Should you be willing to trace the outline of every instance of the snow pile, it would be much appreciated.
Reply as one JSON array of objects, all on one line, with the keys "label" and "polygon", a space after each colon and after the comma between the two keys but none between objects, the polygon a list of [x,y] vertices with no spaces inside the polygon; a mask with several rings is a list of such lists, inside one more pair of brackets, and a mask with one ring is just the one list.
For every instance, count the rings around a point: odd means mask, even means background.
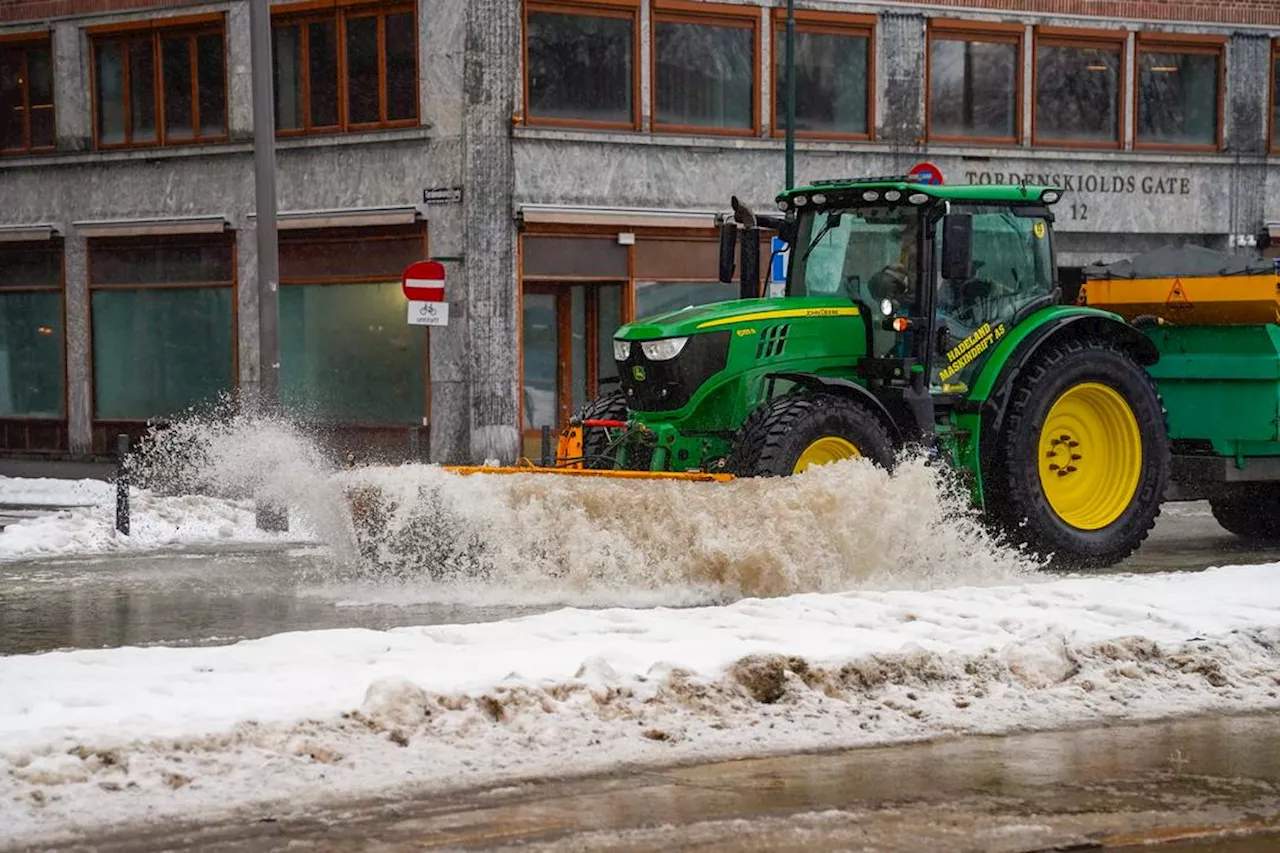
[{"label": "snow pile", "polygon": [[424,790],[492,782],[511,776],[599,770],[622,762],[654,762],[881,743],[964,732],[993,733],[1095,721],[1280,708],[1280,566],[1217,568],[1202,573],[1078,578],[997,587],[802,595],[686,610],[566,610],[496,623],[377,631],[351,630],[286,634],[230,646],[80,651],[0,658],[0,798],[7,814],[4,831],[17,840],[142,816],[154,819],[256,803],[259,808],[294,808],[316,798],[372,794],[405,785]]},{"label": "snow pile", "polygon": [[90,506],[114,500],[115,486],[99,480],[81,479],[29,478],[0,476],[0,504],[39,507],[63,507]]}]

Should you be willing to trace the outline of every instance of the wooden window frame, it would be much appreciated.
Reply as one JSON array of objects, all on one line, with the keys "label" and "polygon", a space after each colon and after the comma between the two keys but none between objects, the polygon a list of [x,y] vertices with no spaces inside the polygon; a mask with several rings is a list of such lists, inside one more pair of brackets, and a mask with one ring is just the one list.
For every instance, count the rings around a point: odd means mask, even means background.
[{"label": "wooden window frame", "polygon": [[[1031,139],[1033,147],[1047,147],[1073,149],[1121,150],[1124,146],[1125,128],[1125,95],[1128,83],[1127,31],[1065,28],[1037,26],[1034,32],[1032,50],[1031,113],[1032,123]],[[1117,119],[1117,138],[1115,142],[1046,138],[1042,138],[1038,131],[1038,110],[1039,50],[1040,46],[1058,48],[1097,49],[1117,50],[1119,54],[1119,71],[1116,101]]]},{"label": "wooden window frame", "polygon": [[57,419],[17,415],[8,415],[0,416],[0,425],[6,422],[14,424],[60,424],[65,432],[69,415],[69,370],[67,352],[66,252],[64,239],[58,238],[49,242],[25,243],[9,244],[8,249],[22,251],[24,246],[26,251],[47,249],[51,252],[56,251],[59,259],[59,282],[55,284],[6,287],[0,288],[0,297],[7,293],[57,292],[59,297],[62,327],[61,331],[62,367],[62,417]]},{"label": "wooden window frame", "polygon": [[[763,47],[763,34],[759,7],[692,2],[688,0],[654,0],[650,17],[650,91],[652,126],[654,132],[746,137],[759,136],[761,131],[761,109],[760,102]],[[657,28],[660,23],[694,24],[749,29],[753,34],[752,89],[751,103],[752,117],[750,126],[745,128],[719,128],[695,125],[666,124],[659,121],[657,115],[658,88],[657,73]]]},{"label": "wooden window frame", "polygon": [[[90,31],[90,99],[92,103],[91,117],[94,148],[100,150],[168,147],[229,141],[229,112],[230,94],[228,84],[226,27],[224,17],[220,14],[209,20],[204,17],[184,23],[173,23],[162,21],[149,22],[144,26],[99,28]],[[192,136],[168,140],[165,126],[163,54],[162,45],[165,39],[188,38],[191,76]],[[214,135],[200,135],[198,55],[195,45],[198,38],[206,35],[219,35],[223,41],[223,133]],[[99,134],[101,106],[97,86],[99,48],[108,44],[120,44],[122,53],[122,88],[125,141],[118,143],[102,143]],[[137,142],[132,140],[131,75],[129,56],[131,44],[150,41],[153,65],[154,111],[156,126],[156,140]]]},{"label": "wooden window frame", "polygon": [[[44,48],[49,53],[50,72],[54,74],[55,60],[51,35],[47,34],[33,36],[26,34],[11,38],[0,38],[0,50],[6,49],[22,51],[22,74],[24,81],[22,85],[23,109],[23,147],[0,149],[0,156],[15,156],[36,153],[46,153],[55,151],[57,144],[56,119],[56,92],[51,92],[51,102],[47,105],[32,106],[30,96],[29,67],[28,50]],[[33,109],[48,109],[53,115],[54,138],[50,145],[32,146],[31,141],[31,113]]]},{"label": "wooden window frame", "polygon": [[[101,291],[229,289],[231,294],[231,390],[233,394],[239,390],[239,287],[238,242],[230,231],[217,235],[182,234],[167,236],[90,238],[86,251],[86,283],[89,294],[86,338],[89,363],[88,382],[91,431],[107,425],[129,433],[141,432],[150,420],[97,418],[94,345],[93,292]],[[156,246],[211,245],[221,243],[229,245],[231,277],[229,281],[207,282],[122,284],[95,284],[93,277],[94,250],[117,248],[134,248],[145,245]]]},{"label": "wooden window frame", "polygon": [[[873,15],[817,12],[796,10],[795,15],[796,33],[806,32],[851,37],[867,38],[867,91],[866,95],[867,133],[849,133],[796,130],[796,138],[872,141],[876,138],[875,118],[876,96],[876,35],[877,17]],[[778,58],[775,54],[770,76],[771,132],[772,137],[785,136],[785,127],[779,122],[778,99]],[[772,18],[772,34],[785,36],[786,13],[784,9],[774,8]]]},{"label": "wooden window frame", "polygon": [[[301,77],[303,126],[299,128],[275,128],[277,138],[360,132],[417,126],[421,119],[419,39],[417,4],[398,1],[398,3],[348,3],[296,4],[282,9],[273,9],[272,23],[273,39],[276,28],[300,26],[300,71]],[[347,24],[350,19],[376,17],[378,38],[379,120],[375,122],[350,122],[348,117],[350,86],[347,52]],[[413,117],[405,119],[387,120],[386,50],[386,19],[394,14],[410,14],[412,19],[415,92]],[[316,126],[311,125],[311,81],[309,57],[309,25],[318,22],[333,22],[335,29],[337,80],[337,125]],[[276,71],[273,62],[272,75]]]},{"label": "wooden window frame", "polygon": [[[1171,151],[1209,153],[1222,151],[1225,137],[1226,55],[1226,37],[1177,33],[1138,33],[1135,45],[1135,60],[1134,103],[1131,128],[1134,150]],[[1139,129],[1142,100],[1140,87],[1142,55],[1147,52],[1209,55],[1217,57],[1216,126],[1216,139],[1214,143],[1191,145],[1175,143],[1144,142],[1139,139]]]},{"label": "wooden window frame", "polygon": [[[641,127],[641,25],[639,0],[596,0],[592,2],[575,2],[571,0],[525,0],[522,6],[521,55],[522,71],[522,93],[521,116],[522,123],[529,126],[545,126],[608,130],[640,131]],[[631,20],[633,32],[632,67],[632,119],[629,123],[594,120],[545,118],[532,115],[529,104],[529,87],[528,17],[531,12],[536,12]]]},{"label": "wooden window frame", "polygon": [[[931,143],[1009,147],[1020,146],[1023,141],[1024,83],[1025,67],[1025,30],[1023,25],[943,19],[934,19],[928,22],[925,52],[925,139]],[[956,136],[935,134],[932,129],[932,47],[935,40],[966,41],[1014,45],[1016,50],[1014,133],[1012,137]]]}]

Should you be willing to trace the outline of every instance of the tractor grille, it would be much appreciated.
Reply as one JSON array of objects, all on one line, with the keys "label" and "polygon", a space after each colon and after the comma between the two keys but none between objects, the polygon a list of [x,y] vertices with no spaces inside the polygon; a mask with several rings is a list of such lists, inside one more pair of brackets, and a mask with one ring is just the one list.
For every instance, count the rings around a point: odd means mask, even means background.
[{"label": "tractor grille", "polygon": [[644,355],[639,342],[632,342],[629,359],[618,363],[620,383],[627,400],[628,407],[634,411],[656,412],[677,410],[687,404],[698,388],[726,366],[730,339],[730,331],[691,335],[681,353],[669,361],[650,361]]},{"label": "tractor grille", "polygon": [[766,359],[782,355],[785,347],[790,327],[790,324],[781,324],[764,329],[760,335],[756,353],[756,360]]}]

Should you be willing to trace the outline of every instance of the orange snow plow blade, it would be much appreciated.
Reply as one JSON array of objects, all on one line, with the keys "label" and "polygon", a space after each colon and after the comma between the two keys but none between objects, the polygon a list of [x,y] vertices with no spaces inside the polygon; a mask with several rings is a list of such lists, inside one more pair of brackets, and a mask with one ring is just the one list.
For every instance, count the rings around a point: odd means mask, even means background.
[{"label": "orange snow plow blade", "polygon": [[588,421],[583,424],[574,424],[563,430],[558,438],[555,466],[539,465],[524,457],[513,466],[446,466],[445,470],[462,475],[483,474],[551,474],[582,477],[598,477],[640,480],[681,480],[699,482],[726,482],[734,479],[733,475],[701,471],[675,472],[636,470],[594,469],[584,467],[583,426],[620,427],[626,426],[622,422],[608,421]]}]

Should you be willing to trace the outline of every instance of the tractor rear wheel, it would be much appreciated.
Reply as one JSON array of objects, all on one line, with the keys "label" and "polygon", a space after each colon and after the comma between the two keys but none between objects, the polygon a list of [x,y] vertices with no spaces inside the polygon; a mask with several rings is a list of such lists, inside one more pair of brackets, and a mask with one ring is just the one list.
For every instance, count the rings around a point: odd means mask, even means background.
[{"label": "tractor rear wheel", "polygon": [[1280,488],[1272,483],[1218,498],[1211,498],[1209,502],[1213,515],[1220,525],[1228,531],[1243,538],[1267,542],[1280,541]]},{"label": "tractor rear wheel", "polygon": [[1103,567],[1124,559],[1141,545],[1159,514],[1170,466],[1170,452],[1162,404],[1153,380],[1128,354],[1104,340],[1085,339],[1064,341],[1050,347],[1032,363],[1014,387],[1003,429],[995,440],[984,486],[990,515],[1008,536],[1051,558],[1054,568]]},{"label": "tractor rear wheel", "polygon": [[785,395],[754,411],[739,431],[727,464],[729,471],[739,476],[789,476],[820,465],[851,458],[865,458],[886,469],[892,468],[895,450],[888,432],[875,413],[853,400],[835,395],[794,393]]},{"label": "tractor rear wheel", "polygon": [[[619,467],[609,452],[609,429],[600,427],[583,427],[583,467],[590,469],[613,469]],[[620,389],[602,394],[585,404],[578,412],[578,417],[582,420],[603,420],[626,421],[628,417],[628,407],[625,396]]]}]

